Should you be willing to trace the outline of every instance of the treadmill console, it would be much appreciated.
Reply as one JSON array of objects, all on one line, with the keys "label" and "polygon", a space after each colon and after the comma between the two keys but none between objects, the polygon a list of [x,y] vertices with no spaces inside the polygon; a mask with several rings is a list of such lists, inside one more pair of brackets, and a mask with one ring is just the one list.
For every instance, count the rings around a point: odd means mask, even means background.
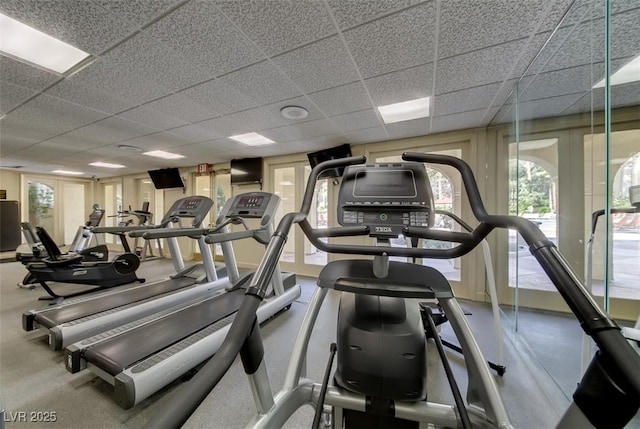
[{"label": "treadmill console", "polygon": [[181,218],[193,218],[192,223],[192,227],[198,227],[209,212],[213,206],[213,202],[210,198],[202,196],[190,196],[176,200],[160,222],[163,224],[176,217]]},{"label": "treadmill console", "polygon": [[344,173],[339,195],[338,221],[342,226],[364,225],[370,228],[370,237],[396,237],[402,233],[402,229],[407,226],[429,227],[433,225],[435,211],[430,183],[424,165],[420,163],[382,163],[376,164],[354,165],[347,167]]},{"label": "treadmill console", "polygon": [[219,215],[219,219],[229,217],[239,216],[245,218],[263,218],[266,214],[271,220],[280,203],[280,198],[274,194],[263,192],[250,192],[235,196],[226,203]]}]

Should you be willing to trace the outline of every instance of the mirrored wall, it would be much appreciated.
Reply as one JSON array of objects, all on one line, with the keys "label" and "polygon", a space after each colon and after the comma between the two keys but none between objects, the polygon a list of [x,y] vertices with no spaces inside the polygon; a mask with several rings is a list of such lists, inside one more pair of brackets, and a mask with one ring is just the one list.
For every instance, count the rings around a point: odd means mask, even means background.
[{"label": "mirrored wall", "polygon": [[[518,80],[509,100],[493,119],[499,130],[498,162],[509,171],[509,181],[499,185],[503,212],[529,218],[557,245],[578,276],[583,280],[601,306],[622,324],[635,325],[640,313],[640,217],[633,204],[640,205],[630,194],[640,182],[640,33],[637,29],[640,21],[640,3],[636,0],[576,0],[572,4],[537,56]],[[515,339],[525,345],[526,351],[548,374],[559,391],[569,398],[582,374],[584,356],[588,356],[591,349],[574,317],[568,315],[568,308],[533,257],[521,237],[513,233],[508,236],[509,263],[503,274],[512,304],[506,311]]]}]

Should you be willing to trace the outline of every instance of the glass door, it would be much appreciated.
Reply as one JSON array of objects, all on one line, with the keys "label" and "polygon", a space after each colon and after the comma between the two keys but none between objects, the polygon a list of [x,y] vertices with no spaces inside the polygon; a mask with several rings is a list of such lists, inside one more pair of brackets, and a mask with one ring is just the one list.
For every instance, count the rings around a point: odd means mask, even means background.
[{"label": "glass door", "polygon": [[79,228],[83,226],[88,218],[85,215],[85,199],[86,187],[84,183],[61,182],[62,186],[62,191],[61,218],[63,221],[63,228],[64,244],[69,245],[72,243]]},{"label": "glass door", "polygon": [[[122,210],[122,186],[121,182],[115,182],[111,183],[107,183],[103,184],[103,192],[105,204],[104,208],[105,210],[105,221],[104,225],[108,227],[113,227],[118,226],[119,220],[120,219],[119,214]],[[106,243],[119,245],[121,244],[118,236],[111,234],[106,234],[105,239]]]},{"label": "glass door", "polygon": [[55,180],[32,178],[28,178],[26,181],[27,198],[23,199],[27,201],[26,213],[27,215],[27,221],[34,227],[39,226],[45,228],[50,235],[58,242],[62,237],[56,222],[55,214],[56,202],[56,192],[57,184]]},{"label": "glass door", "polygon": [[[271,165],[270,172],[273,192],[281,198],[281,203],[276,216],[276,225],[285,214],[296,211],[300,207],[305,188],[312,168],[305,162],[283,164]],[[284,269],[291,270],[304,275],[317,276],[322,268],[329,260],[327,253],[319,250],[309,242],[299,228],[293,227],[290,232],[280,261]],[[317,180],[309,219],[310,224],[316,228],[324,228],[335,224],[335,211],[333,201],[333,193],[338,191],[332,180],[328,179]]]}]

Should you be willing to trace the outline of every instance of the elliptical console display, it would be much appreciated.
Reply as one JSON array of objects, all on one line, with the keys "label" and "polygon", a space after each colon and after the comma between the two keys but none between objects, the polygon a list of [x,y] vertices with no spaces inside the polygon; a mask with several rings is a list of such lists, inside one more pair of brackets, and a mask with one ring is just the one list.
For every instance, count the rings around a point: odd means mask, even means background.
[{"label": "elliptical console display", "polygon": [[370,227],[370,236],[389,237],[396,237],[402,233],[402,228],[409,226],[431,227],[434,221],[433,198],[425,168],[422,164],[410,163],[393,163],[391,164],[373,164],[349,166],[345,171],[339,197],[338,222],[344,226],[361,224]]}]

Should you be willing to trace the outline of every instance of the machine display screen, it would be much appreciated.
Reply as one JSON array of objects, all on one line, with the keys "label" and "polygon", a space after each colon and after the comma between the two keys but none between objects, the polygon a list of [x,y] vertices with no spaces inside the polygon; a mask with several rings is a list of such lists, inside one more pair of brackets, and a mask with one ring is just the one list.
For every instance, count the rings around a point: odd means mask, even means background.
[{"label": "machine display screen", "polygon": [[357,198],[415,198],[417,194],[416,186],[413,171],[405,169],[382,169],[378,171],[372,170],[367,170],[357,171],[353,189],[353,196]]},{"label": "machine display screen", "polygon": [[237,205],[238,208],[254,208],[262,206],[264,200],[264,196],[258,196],[251,195],[247,196],[241,197]]}]

